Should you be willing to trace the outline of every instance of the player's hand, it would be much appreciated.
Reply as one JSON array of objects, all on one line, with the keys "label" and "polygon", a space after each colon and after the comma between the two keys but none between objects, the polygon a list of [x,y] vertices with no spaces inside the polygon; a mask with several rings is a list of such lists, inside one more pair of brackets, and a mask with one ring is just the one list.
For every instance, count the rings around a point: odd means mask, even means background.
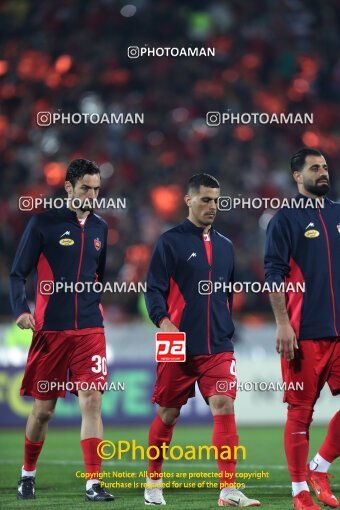
[{"label": "player's hand", "polygon": [[32,314],[28,313],[26,313],[22,315],[17,319],[16,324],[22,329],[32,329],[32,331],[34,331],[35,325],[35,320]]},{"label": "player's hand", "polygon": [[160,326],[160,331],[165,332],[179,332],[178,328],[167,318],[163,320]]},{"label": "player's hand", "polygon": [[295,333],[290,323],[285,324],[277,326],[276,341],[276,349],[279,354],[284,357],[288,361],[294,359],[294,349],[298,349],[298,345]]}]

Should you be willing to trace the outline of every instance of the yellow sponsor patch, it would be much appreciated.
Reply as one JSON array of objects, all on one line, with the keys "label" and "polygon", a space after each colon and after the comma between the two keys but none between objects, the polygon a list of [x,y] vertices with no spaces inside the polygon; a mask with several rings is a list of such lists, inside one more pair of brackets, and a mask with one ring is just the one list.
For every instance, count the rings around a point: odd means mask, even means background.
[{"label": "yellow sponsor patch", "polygon": [[319,236],[320,235],[319,231],[312,229],[313,230],[309,230],[304,233],[304,236],[308,238],[315,238]]},{"label": "yellow sponsor patch", "polygon": [[68,238],[64,238],[60,240],[59,243],[60,244],[64,246],[70,246],[74,244],[74,240]]}]

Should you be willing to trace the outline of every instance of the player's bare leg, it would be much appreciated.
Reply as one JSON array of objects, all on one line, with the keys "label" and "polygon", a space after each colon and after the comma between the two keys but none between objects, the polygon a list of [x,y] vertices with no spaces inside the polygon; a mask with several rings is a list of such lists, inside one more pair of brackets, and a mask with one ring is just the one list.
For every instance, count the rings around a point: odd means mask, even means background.
[{"label": "player's bare leg", "polygon": [[[221,447],[227,445],[232,449],[238,445],[238,437],[236,427],[234,411],[234,402],[232,398],[226,395],[215,395],[208,398],[208,400],[214,422],[212,437],[212,444],[220,451]],[[235,488],[235,477],[236,459],[234,455],[228,460],[218,458],[218,466],[219,470],[222,475],[220,479],[221,489],[218,504],[220,506],[228,506],[249,507],[260,506],[260,502],[256,500],[247,498],[243,493]]]},{"label": "player's bare leg", "polygon": [[87,476],[85,500],[94,501],[109,501],[115,498],[100,485],[99,475],[101,468],[101,459],[97,452],[97,448],[103,437],[103,426],[101,414],[101,408],[102,394],[98,391],[84,391],[80,390],[78,393],[80,409],[82,417],[81,432],[81,446],[83,451],[85,470]]},{"label": "player's bare leg", "polygon": [[17,499],[35,499],[35,486],[36,464],[44,442],[48,427],[48,424],[53,414],[57,400],[58,399],[46,400],[41,400],[35,399],[34,401],[32,410],[28,418],[26,426],[26,432],[24,452],[24,464],[22,467],[21,477],[18,483]]},{"label": "player's bare leg", "polygon": [[102,397],[101,392],[97,391],[85,391],[79,390],[79,403],[82,417],[81,432],[81,440],[83,440],[95,437],[102,439],[103,437],[103,426],[101,414],[101,407]]},{"label": "player's bare leg", "polygon": [[[180,408],[168,408],[159,406],[155,417],[151,425],[149,432],[149,446],[154,445],[160,447],[164,442],[167,446],[170,444],[174,427],[180,414]],[[148,475],[146,481],[146,487],[144,493],[144,500],[146,505],[166,505],[162,492],[162,479],[160,475],[162,471],[163,458],[160,454],[160,457],[149,462]]]},{"label": "player's bare leg", "polygon": [[41,400],[35,399],[34,401],[32,410],[28,418],[26,428],[26,437],[32,442],[39,442],[43,441],[46,435],[48,427],[49,422],[53,415],[57,400],[58,399],[46,400]]}]

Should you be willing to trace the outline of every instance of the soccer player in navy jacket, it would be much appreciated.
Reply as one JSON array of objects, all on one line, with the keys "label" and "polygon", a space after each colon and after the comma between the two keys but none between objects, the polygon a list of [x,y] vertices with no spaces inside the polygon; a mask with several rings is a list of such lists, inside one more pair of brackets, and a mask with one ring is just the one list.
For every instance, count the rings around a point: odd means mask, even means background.
[{"label": "soccer player in navy jacket", "polygon": [[[24,463],[18,486],[17,499],[35,499],[35,487],[36,464],[46,436],[49,421],[52,416],[58,397],[65,397],[65,383],[69,380],[74,386],[72,393],[78,394],[82,418],[81,439],[86,475],[91,478],[86,483],[86,499],[92,501],[103,501],[114,500],[113,496],[100,486],[99,475],[101,460],[97,453],[97,447],[102,438],[103,430],[101,415],[101,390],[107,378],[106,348],[99,292],[91,289],[87,292],[62,291],[53,293],[54,286],[57,282],[71,285],[80,282],[86,283],[103,282],[107,241],[107,223],[92,211],[93,200],[97,198],[100,186],[100,172],[96,163],[83,159],[71,161],[67,170],[65,186],[70,202],[61,208],[49,209],[33,216],[28,223],[17,250],[10,275],[11,291],[11,302],[18,326],[23,329],[30,329],[34,332],[20,394],[34,397],[33,408],[27,420],[24,454]],[[35,308],[33,316],[27,302],[25,288],[26,279],[33,270],[35,277]],[[84,389],[77,389],[82,382]]]},{"label": "soccer player in navy jacket", "polygon": [[[315,404],[326,381],[333,395],[340,395],[340,205],[325,197],[330,188],[328,167],[324,157],[318,150],[303,147],[291,158],[291,168],[299,193],[295,199],[303,202],[303,207],[285,207],[276,213],[268,225],[265,254],[265,265],[266,281],[270,283],[295,282],[305,282],[306,289],[305,293],[270,292],[270,299],[277,325],[276,342],[277,351],[281,354],[282,378],[288,384],[293,383],[293,388],[285,392],[284,401],[288,403],[288,410],[284,441],[288,467],[292,479],[293,505],[296,510],[319,509],[310,496],[308,484],[312,487],[319,501],[334,508],[339,505],[337,498],[331,493],[327,473],[329,466],[340,454],[340,412],[336,413],[329,424],[327,435],[319,451],[306,468],[309,443],[309,430]],[[297,383],[303,383],[303,390],[296,389]],[[319,206],[320,198],[323,206]]]},{"label": "soccer player in navy jacket", "polygon": [[[179,416],[181,408],[195,393],[195,382],[210,408],[214,419],[212,443],[219,450],[224,444],[232,448],[238,444],[234,412],[234,401],[236,394],[236,364],[233,352],[232,338],[235,329],[231,317],[232,303],[232,291],[222,286],[214,292],[206,293],[207,282],[233,284],[234,258],[232,243],[212,227],[216,214],[220,187],[218,181],[207,173],[194,175],[190,180],[185,200],[189,210],[188,218],[181,224],[164,233],[158,240],[152,258],[147,279],[146,303],[150,318],[162,332],[186,332],[186,362],[158,362],[157,367],[157,377],[152,401],[158,404],[157,414],[149,430],[149,445],[170,444],[174,427]],[[235,484],[235,470],[236,458],[228,460],[218,459],[218,466],[221,476],[220,481],[223,485],[219,498],[219,506],[261,506],[258,501],[247,498],[241,491],[226,486]],[[150,461],[144,498],[147,505],[165,504],[162,489],[161,476],[163,457]]]}]

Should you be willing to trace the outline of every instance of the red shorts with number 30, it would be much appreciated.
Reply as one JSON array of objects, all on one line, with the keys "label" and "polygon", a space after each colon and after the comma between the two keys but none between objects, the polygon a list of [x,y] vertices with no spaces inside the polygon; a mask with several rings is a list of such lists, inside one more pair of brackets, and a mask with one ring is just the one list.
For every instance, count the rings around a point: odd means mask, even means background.
[{"label": "red shorts with number 30", "polygon": [[188,399],[195,396],[195,383],[197,382],[200,391],[204,399],[207,401],[208,397],[215,395],[224,395],[235,399],[237,382],[236,375],[236,362],[232,352],[223,352],[218,354],[189,356],[185,362],[159,362],[157,365],[157,378],[153,395],[152,402],[158,404],[163,407],[173,408],[180,407],[186,403]]},{"label": "red shorts with number 30", "polygon": [[65,396],[67,390],[77,395],[77,389],[93,389],[101,391],[107,381],[106,343],[103,328],[89,328],[80,330],[56,331],[40,331],[34,334],[28,356],[26,368],[20,392],[22,396],[29,395],[40,400],[47,400]]}]

